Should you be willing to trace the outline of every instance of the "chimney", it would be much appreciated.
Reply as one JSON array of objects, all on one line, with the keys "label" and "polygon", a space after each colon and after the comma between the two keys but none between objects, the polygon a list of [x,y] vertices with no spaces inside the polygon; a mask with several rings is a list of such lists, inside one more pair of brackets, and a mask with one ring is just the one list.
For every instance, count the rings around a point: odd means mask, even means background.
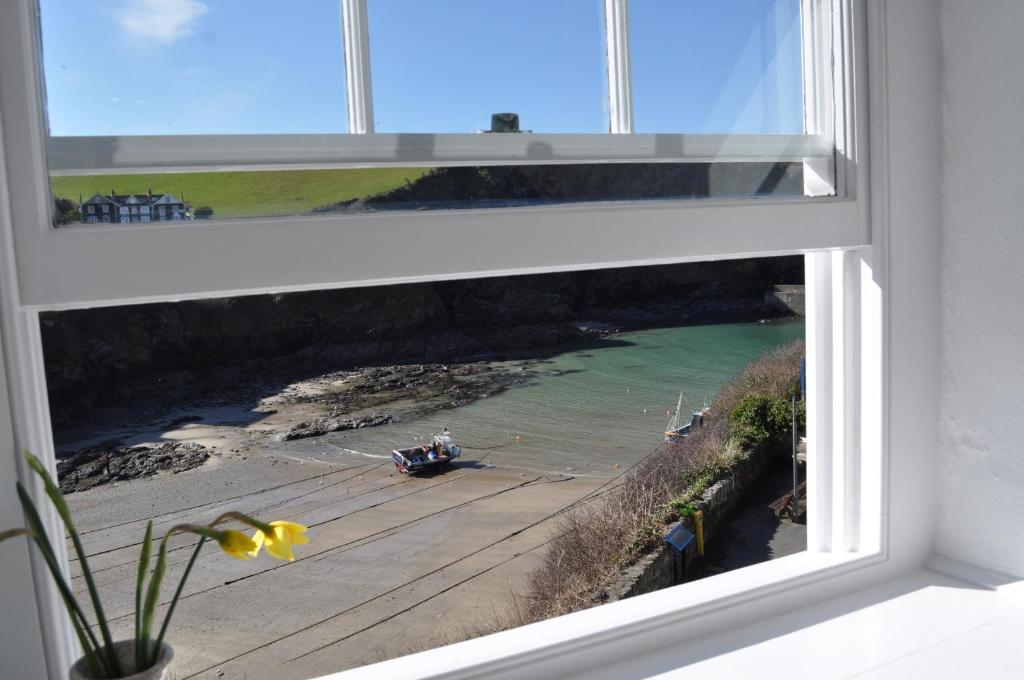
[{"label": "chimney", "polygon": [[115,196],[115,191],[112,187],[110,195],[111,200],[114,200]]},{"label": "chimney", "polygon": [[150,200],[151,201],[153,197],[152,189],[150,188],[148,189],[147,190],[147,195]]},{"label": "chimney", "polygon": [[80,192],[79,197],[79,204],[80,206],[83,202],[82,194]]}]

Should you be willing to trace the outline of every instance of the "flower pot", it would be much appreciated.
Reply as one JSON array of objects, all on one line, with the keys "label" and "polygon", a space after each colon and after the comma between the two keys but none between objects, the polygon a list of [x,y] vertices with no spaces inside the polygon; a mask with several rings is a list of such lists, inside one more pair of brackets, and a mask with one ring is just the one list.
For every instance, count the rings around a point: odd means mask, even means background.
[{"label": "flower pot", "polygon": [[[169,666],[173,657],[173,648],[164,641],[161,646],[161,652],[156,663],[146,670],[134,671],[135,640],[127,640],[114,643],[114,647],[123,671],[128,674],[123,676],[118,680],[165,680],[170,677],[169,672]],[[83,655],[71,668],[69,672],[69,680],[96,680],[89,673],[87,659]]]}]

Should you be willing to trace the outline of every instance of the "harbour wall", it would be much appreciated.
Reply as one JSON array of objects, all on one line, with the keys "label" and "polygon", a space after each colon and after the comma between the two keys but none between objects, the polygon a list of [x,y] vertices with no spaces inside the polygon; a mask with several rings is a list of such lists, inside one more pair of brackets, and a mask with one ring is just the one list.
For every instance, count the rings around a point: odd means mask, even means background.
[{"label": "harbour wall", "polygon": [[773,304],[781,305],[787,309],[795,316],[804,317],[806,308],[805,285],[787,284],[785,285],[775,285],[771,291],[766,292],[765,297],[766,305]]},{"label": "harbour wall", "polygon": [[[693,505],[702,512],[704,540],[705,544],[712,540],[718,529],[723,526],[742,497],[758,479],[773,454],[770,446],[762,446],[746,451],[738,457],[724,477],[705,491],[700,500]],[[677,557],[673,548],[664,543],[656,549],[625,570],[609,586],[601,599],[606,602],[623,599],[673,586],[686,580],[687,567],[699,559],[695,540]],[[693,516],[688,516],[669,526],[666,534],[681,524],[691,531],[695,531]]]}]

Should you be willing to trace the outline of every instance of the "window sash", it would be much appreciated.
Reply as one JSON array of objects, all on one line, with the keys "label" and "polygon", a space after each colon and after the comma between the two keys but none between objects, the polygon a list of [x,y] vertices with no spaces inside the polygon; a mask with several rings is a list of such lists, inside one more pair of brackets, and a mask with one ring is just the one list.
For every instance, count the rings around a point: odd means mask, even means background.
[{"label": "window sash", "polygon": [[834,155],[834,138],[825,134],[789,135],[655,134],[467,134],[375,133],[362,135],[336,134],[119,136],[75,136],[49,137],[46,141],[48,168],[51,175],[80,175],[134,172],[201,171],[396,166],[465,166],[637,162],[831,162]]}]

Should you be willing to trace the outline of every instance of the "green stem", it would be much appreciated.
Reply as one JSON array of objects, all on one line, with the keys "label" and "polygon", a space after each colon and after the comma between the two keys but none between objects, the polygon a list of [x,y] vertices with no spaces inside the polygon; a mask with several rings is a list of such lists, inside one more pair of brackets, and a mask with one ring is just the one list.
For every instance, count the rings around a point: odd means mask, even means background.
[{"label": "green stem", "polygon": [[103,675],[109,675],[110,671],[106,660],[98,656],[99,645],[77,600],[68,585],[59,567],[52,547],[46,534],[34,503],[19,480],[16,484],[17,493],[27,522],[32,530],[32,535],[58,589],[83,648],[83,652],[89,661],[91,667],[101,661]]},{"label": "green stem", "polygon": [[257,519],[239,512],[230,511],[223,514],[218,517],[207,526],[213,527],[225,521],[233,519],[242,523],[250,526],[261,531],[267,535],[273,534],[273,527],[270,525]]},{"label": "green stem", "polygon": [[156,663],[163,641],[165,634],[177,603],[182,593],[184,586],[207,538],[206,536],[201,536],[189,561],[180,579],[174,595],[170,603],[154,645],[153,656],[151,665]]},{"label": "green stem", "polygon": [[174,527],[165,534],[161,542],[157,560],[148,586],[143,609],[141,632],[139,638],[142,649],[142,658],[146,659],[150,657],[149,645],[151,630],[160,588],[166,569],[166,548],[169,537],[176,531]]},{"label": "green stem", "polygon": [[153,523],[149,520],[144,537],[143,545],[138,567],[135,591],[135,671],[142,670],[143,652],[140,637],[142,609],[141,611],[142,591],[151,553]]},{"label": "green stem", "polygon": [[115,651],[109,628],[92,574],[88,564],[86,555],[72,519],[70,511],[62,494],[50,475],[39,459],[29,452],[25,451],[25,456],[29,465],[42,479],[47,493],[62,519],[71,538],[90,596],[93,607],[104,643],[104,649],[111,667],[116,676],[123,676],[119,660]]},{"label": "green stem", "polygon": [[108,672],[105,665],[101,663],[101,659],[97,655],[94,649],[89,645],[89,641],[86,637],[82,626],[75,616],[71,616],[70,619],[77,636],[89,669],[90,675],[99,678],[103,678],[108,676]]}]

